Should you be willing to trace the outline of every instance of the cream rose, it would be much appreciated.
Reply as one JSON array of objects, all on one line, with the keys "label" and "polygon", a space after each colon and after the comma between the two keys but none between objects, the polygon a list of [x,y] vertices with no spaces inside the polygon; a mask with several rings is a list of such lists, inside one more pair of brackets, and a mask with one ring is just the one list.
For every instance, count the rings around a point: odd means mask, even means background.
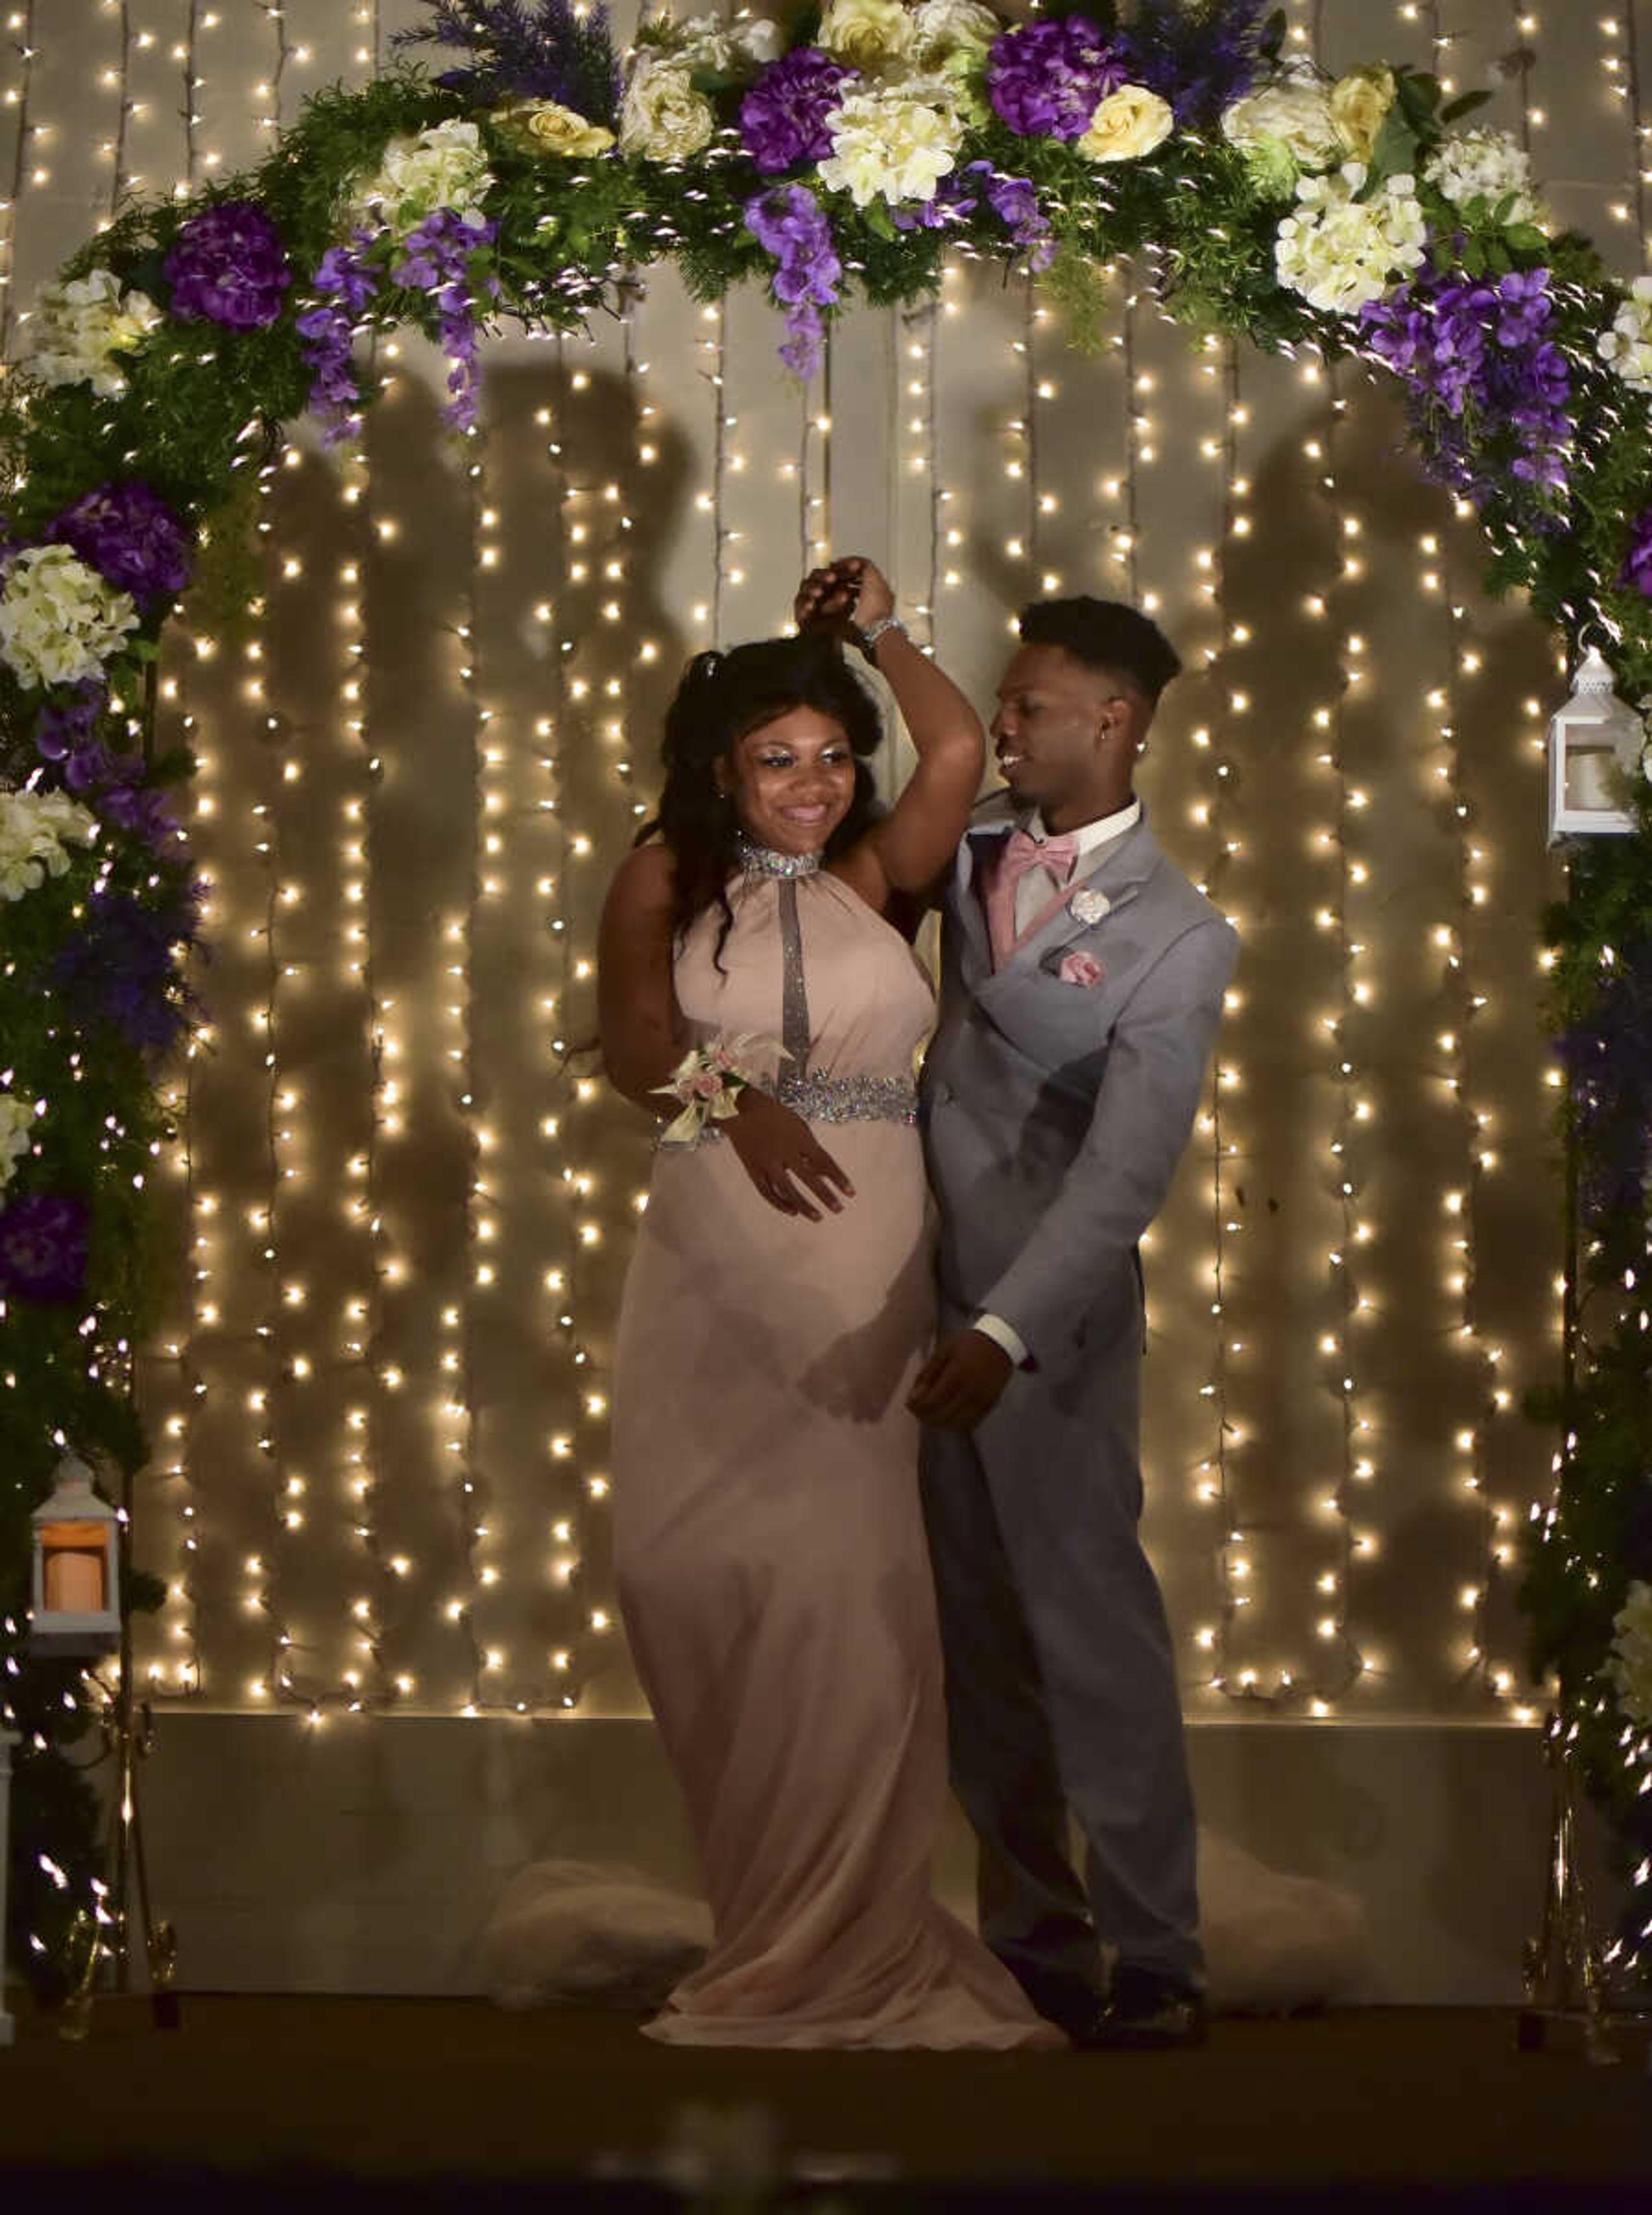
[{"label": "cream rose", "polygon": [[525,99],[507,102],[494,112],[494,121],[501,131],[532,152],[561,156],[593,156],[607,150],[616,144],[614,132],[555,101]]},{"label": "cream rose", "polygon": [[688,71],[673,58],[639,53],[624,90],[620,113],[618,142],[622,153],[655,161],[681,161],[700,150],[714,135],[715,118],[709,103],[693,88]]},{"label": "cream rose", "polygon": [[15,1163],[29,1153],[34,1112],[32,1103],[9,1092],[0,1091],[0,1190],[3,1190],[14,1174]]},{"label": "cream rose", "polygon": [[1330,114],[1342,144],[1357,161],[1368,163],[1382,126],[1395,97],[1396,85],[1391,70],[1383,64],[1358,67],[1338,80],[1330,93]]},{"label": "cream rose", "polygon": [[915,20],[901,0],[829,0],[814,43],[851,67],[874,74],[905,62],[913,51],[916,33]]},{"label": "cream rose", "polygon": [[1095,163],[1109,163],[1138,159],[1154,150],[1170,137],[1174,126],[1173,111],[1163,98],[1141,85],[1126,83],[1102,100],[1093,113],[1089,127],[1075,142],[1076,150]]},{"label": "cream rose", "polygon": [[1294,70],[1232,103],[1222,114],[1221,127],[1226,140],[1243,154],[1260,181],[1288,193],[1299,173],[1323,169],[1339,159],[1342,148],[1332,118],[1329,86],[1309,68]]}]

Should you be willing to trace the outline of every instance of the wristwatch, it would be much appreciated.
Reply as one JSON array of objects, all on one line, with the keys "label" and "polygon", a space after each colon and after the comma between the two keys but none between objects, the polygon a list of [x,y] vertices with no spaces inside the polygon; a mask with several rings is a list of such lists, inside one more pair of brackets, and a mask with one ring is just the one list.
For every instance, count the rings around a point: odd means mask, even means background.
[{"label": "wristwatch", "polygon": [[906,628],[898,615],[892,612],[858,629],[858,641],[861,650],[870,661],[874,658],[873,651],[878,640],[892,629],[907,636]]}]

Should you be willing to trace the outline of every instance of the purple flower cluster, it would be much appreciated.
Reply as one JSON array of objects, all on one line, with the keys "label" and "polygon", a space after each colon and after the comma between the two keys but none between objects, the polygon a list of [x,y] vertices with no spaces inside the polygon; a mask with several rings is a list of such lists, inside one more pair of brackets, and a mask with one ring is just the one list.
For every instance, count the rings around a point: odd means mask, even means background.
[{"label": "purple flower cluster", "polygon": [[238,332],[267,327],[278,318],[292,275],[279,236],[267,215],[253,202],[230,199],[210,207],[182,225],[166,256],[163,272],[171,288],[172,313],[186,319],[205,318]]},{"label": "purple flower cluster", "polygon": [[114,585],[144,603],[181,593],[188,581],[192,542],[187,530],[153,488],[140,480],[108,482],[82,497],[55,520],[43,534],[46,542],[65,543]]},{"label": "purple flower cluster", "polygon": [[[474,226],[450,207],[436,211],[408,234],[390,275],[394,285],[429,293],[439,310],[439,337],[450,364],[447,387],[451,397],[442,410],[443,420],[461,431],[474,425],[477,408],[478,294],[469,271],[471,256],[494,239],[497,226],[490,221]],[[482,289],[488,298],[497,298],[500,289],[497,278],[486,279]]]},{"label": "purple flower cluster", "polygon": [[1631,527],[1630,543],[1624,563],[1617,580],[1620,586],[1636,591],[1652,600],[1652,505],[1640,511]]},{"label": "purple flower cluster", "polygon": [[988,160],[976,160],[943,178],[930,200],[894,212],[893,219],[898,228],[948,228],[962,226],[985,203],[999,219],[1016,245],[1027,249],[1029,267],[1036,272],[1047,268],[1055,251],[1049,227],[1031,180],[999,172]]},{"label": "purple flower cluster", "polygon": [[95,890],[80,931],[61,948],[48,973],[48,982],[77,1023],[87,1028],[101,1024],[114,1028],[134,1046],[164,1051],[172,1047],[188,1020],[193,999],[176,972],[175,950],[193,942],[199,913],[193,895],[183,892],[162,908],[150,907],[128,892]]},{"label": "purple flower cluster", "polygon": [[746,226],[778,263],[771,283],[775,298],[786,310],[788,341],[779,350],[781,359],[801,380],[809,378],[820,362],[825,328],[819,310],[835,303],[843,272],[833,242],[829,221],[808,187],[794,185],[774,187],[748,201],[743,212]]},{"label": "purple flower cluster", "polygon": [[1209,0],[1195,9],[1159,0],[1141,7],[1119,40],[1129,80],[1156,92],[1170,105],[1179,125],[1213,123],[1226,107],[1249,91],[1259,71],[1265,19],[1273,0]]},{"label": "purple flower cluster", "polygon": [[160,855],[176,844],[181,831],[161,791],[145,782],[148,769],[139,754],[114,754],[94,733],[107,703],[102,680],[87,679],[42,709],[36,727],[36,747],[41,759],[58,769],[64,788],[104,819],[138,838]]},{"label": "purple flower cluster", "polygon": [[1023,135],[1049,135],[1069,141],[1084,134],[1099,102],[1128,78],[1128,65],[1120,47],[1085,15],[1072,15],[1059,18],[1039,20],[1014,27],[996,40],[988,52],[986,87],[992,109],[1010,129]]},{"label": "purple flower cluster", "polygon": [[328,248],[311,282],[322,304],[299,315],[296,325],[312,376],[308,405],[323,422],[323,444],[333,445],[359,426],[361,397],[351,357],[356,322],[378,290],[380,273],[365,253],[372,234],[359,230],[349,245]]},{"label": "purple flower cluster", "polygon": [[1434,474],[1471,498],[1482,500],[1497,488],[1502,467],[1540,494],[1563,494],[1575,428],[1570,414],[1571,377],[1566,357],[1548,334],[1555,311],[1548,270],[1511,273],[1497,280],[1471,279],[1430,263],[1413,279],[1360,311],[1366,347],[1403,381],[1425,456]]},{"label": "purple flower cluster", "polygon": [[0,1213],[0,1290],[10,1296],[40,1304],[68,1303],[78,1298],[83,1286],[89,1253],[89,1212],[84,1202],[77,1197],[46,1193],[20,1196]]},{"label": "purple flower cluster", "polygon": [[740,119],[744,149],[761,172],[773,175],[801,163],[824,160],[832,151],[825,120],[839,101],[844,83],[856,73],[817,47],[802,46],[765,67],[741,99]]}]

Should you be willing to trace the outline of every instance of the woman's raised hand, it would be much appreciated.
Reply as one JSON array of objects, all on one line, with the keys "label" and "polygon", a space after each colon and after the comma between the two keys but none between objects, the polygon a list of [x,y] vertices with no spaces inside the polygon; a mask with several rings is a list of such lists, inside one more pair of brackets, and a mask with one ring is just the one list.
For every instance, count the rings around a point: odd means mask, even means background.
[{"label": "woman's raised hand", "polygon": [[805,1120],[754,1086],[741,1092],[738,1114],[721,1125],[759,1195],[781,1212],[818,1222],[820,1211],[811,1203],[810,1194],[832,1213],[841,1212],[842,1202],[834,1186],[847,1198],[854,1197],[853,1186],[836,1159],[817,1141]]},{"label": "woman's raised hand", "polygon": [[798,589],[794,612],[800,630],[826,629],[844,637],[856,628],[894,613],[894,591],[877,567],[867,557],[849,555],[810,572]]}]

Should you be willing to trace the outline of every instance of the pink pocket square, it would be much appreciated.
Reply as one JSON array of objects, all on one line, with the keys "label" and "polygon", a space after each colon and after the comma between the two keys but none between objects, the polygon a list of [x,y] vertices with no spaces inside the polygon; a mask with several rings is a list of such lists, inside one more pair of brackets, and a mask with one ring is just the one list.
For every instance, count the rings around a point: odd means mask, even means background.
[{"label": "pink pocket square", "polygon": [[1106,973],[1104,966],[1090,954],[1081,950],[1072,950],[1065,954],[1059,962],[1056,973],[1061,982],[1090,989],[1105,981]]}]

